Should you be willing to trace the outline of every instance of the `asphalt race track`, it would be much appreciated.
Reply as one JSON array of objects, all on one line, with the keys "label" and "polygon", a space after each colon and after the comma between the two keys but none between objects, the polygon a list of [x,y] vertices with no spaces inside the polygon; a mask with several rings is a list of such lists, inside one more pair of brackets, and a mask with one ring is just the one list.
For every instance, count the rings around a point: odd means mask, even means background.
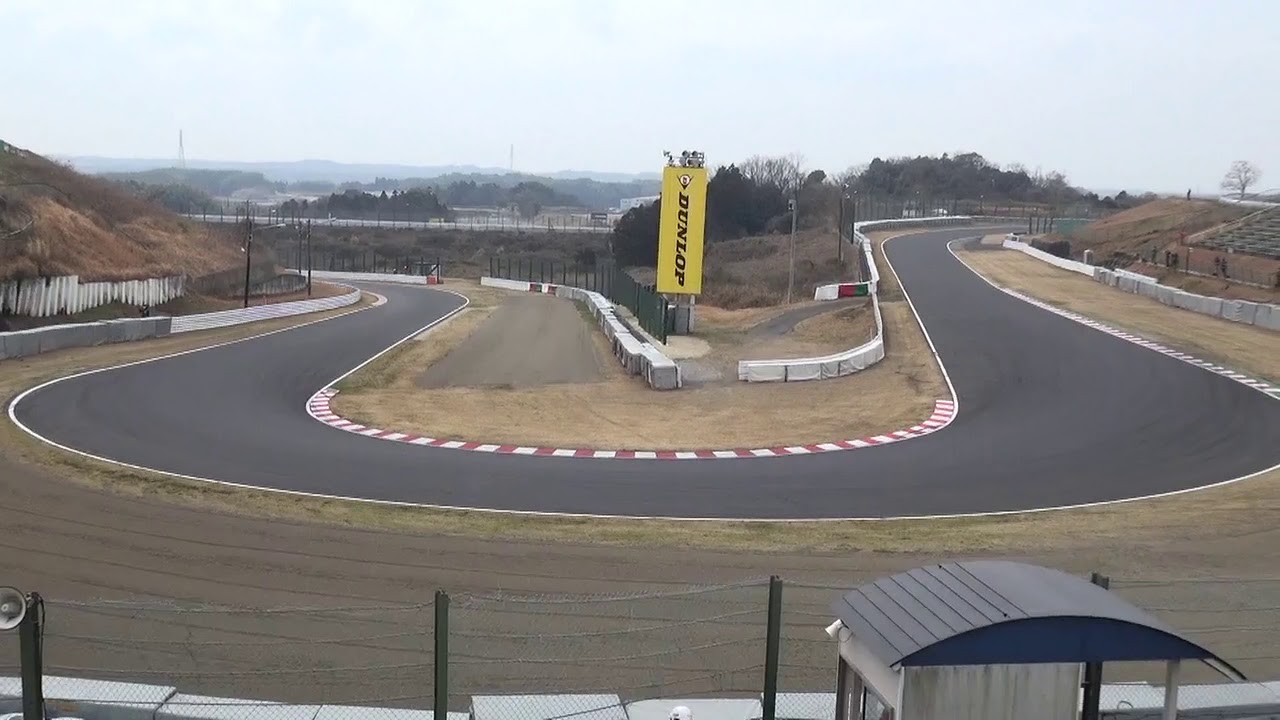
[{"label": "asphalt race track", "polygon": [[456,295],[412,287],[368,286],[390,299],[386,305],[265,337],[57,382],[28,395],[14,409],[17,419],[34,432],[65,447],[116,461],[182,475],[282,490],[443,506],[560,513],[697,518],[808,518],[912,516],[1021,510],[1115,500],[1193,488],[1251,474],[1280,463],[1280,402],[1236,382],[1041,310],[996,290],[950,255],[946,243],[975,233],[961,229],[918,234],[888,242],[887,254],[923,320],[957,391],[960,415],[946,430],[898,444],[818,455],[734,460],[604,460],[484,454],[379,441],[330,428],[310,418],[303,407],[313,393],[372,355],[463,303]]}]

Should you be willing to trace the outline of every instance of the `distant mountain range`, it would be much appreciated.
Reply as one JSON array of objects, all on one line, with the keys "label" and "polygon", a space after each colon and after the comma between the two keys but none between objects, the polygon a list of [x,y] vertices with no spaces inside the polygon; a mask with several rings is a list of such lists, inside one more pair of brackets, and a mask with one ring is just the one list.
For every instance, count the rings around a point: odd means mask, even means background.
[{"label": "distant mountain range", "polygon": [[[235,170],[260,173],[270,180],[287,182],[310,181],[327,181],[335,183],[354,182],[369,183],[378,178],[430,178],[448,175],[504,175],[509,173],[507,168],[460,165],[425,166],[377,163],[344,163],[326,160],[306,160],[287,162],[245,162],[198,160],[188,160],[186,164],[189,169]],[[53,156],[59,160],[68,161],[79,171],[90,174],[135,172],[176,167],[175,159],[115,158],[88,156]],[[599,182],[624,182],[661,179],[660,173],[622,173],[568,170],[545,173],[532,173],[521,169],[520,173],[555,179],[590,179]]]}]

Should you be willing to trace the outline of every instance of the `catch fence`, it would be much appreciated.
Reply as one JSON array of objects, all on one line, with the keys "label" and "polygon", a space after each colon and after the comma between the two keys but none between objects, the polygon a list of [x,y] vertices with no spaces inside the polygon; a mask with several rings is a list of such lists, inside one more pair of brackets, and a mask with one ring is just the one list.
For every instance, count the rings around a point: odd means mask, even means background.
[{"label": "catch fence", "polygon": [[521,281],[564,285],[598,292],[631,312],[637,324],[661,343],[666,343],[669,335],[674,329],[674,314],[667,299],[656,291],[654,286],[640,283],[624,270],[615,266],[597,265],[589,269],[576,265],[536,258],[491,257],[489,259],[489,275],[493,277]]},{"label": "catch fence", "polygon": [[[487,707],[489,720],[664,719],[676,699],[718,698],[742,703],[742,720],[765,717],[769,697],[777,698],[777,720],[830,720],[834,715],[836,645],[824,631],[834,618],[828,606],[851,585],[794,582],[764,578],[714,585],[678,585],[639,592],[543,594],[500,592],[425,593],[422,602],[351,601],[355,588],[315,594],[329,602],[305,607],[250,607],[163,600],[45,600],[34,608],[43,683],[54,716],[99,717],[216,718],[223,720],[314,720],[319,706],[358,706],[361,717],[427,720],[411,713],[432,708],[460,714]],[[1280,675],[1280,578],[1116,579],[1112,589],[1226,658],[1253,679]],[[23,670],[35,671],[16,631],[0,632],[0,712]],[[95,697],[69,712],[56,698]],[[1138,679],[1114,668],[1106,671],[1107,683]],[[54,678],[122,683],[86,685]],[[1215,717],[1248,717],[1227,711]],[[1241,695],[1255,686],[1239,685]]]}]

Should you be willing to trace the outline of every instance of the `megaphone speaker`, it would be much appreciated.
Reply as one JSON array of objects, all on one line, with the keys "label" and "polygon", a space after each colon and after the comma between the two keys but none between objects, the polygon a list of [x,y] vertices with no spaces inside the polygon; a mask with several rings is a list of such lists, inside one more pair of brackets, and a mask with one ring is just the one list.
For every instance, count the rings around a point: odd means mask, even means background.
[{"label": "megaphone speaker", "polygon": [[0,631],[10,630],[18,626],[25,617],[27,610],[27,599],[20,591],[11,587],[0,587]]}]

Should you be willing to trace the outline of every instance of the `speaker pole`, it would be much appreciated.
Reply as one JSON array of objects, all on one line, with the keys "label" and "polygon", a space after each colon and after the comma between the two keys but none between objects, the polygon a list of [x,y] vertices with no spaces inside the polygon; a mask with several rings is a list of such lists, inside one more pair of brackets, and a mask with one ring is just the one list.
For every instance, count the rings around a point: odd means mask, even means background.
[{"label": "speaker pole", "polygon": [[42,628],[43,600],[37,593],[31,593],[26,613],[19,627],[21,663],[22,706],[23,720],[44,720],[44,699],[42,683],[42,649],[43,633]]}]

